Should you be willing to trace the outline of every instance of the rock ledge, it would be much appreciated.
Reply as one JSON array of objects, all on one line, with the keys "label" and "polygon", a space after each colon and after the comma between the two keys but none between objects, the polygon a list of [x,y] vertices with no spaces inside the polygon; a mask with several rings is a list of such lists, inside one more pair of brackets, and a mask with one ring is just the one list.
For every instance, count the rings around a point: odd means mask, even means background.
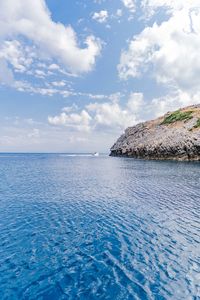
[{"label": "rock ledge", "polygon": [[190,106],[174,112],[170,112],[159,118],[151,121],[144,122],[132,127],[127,128],[123,134],[110,149],[110,156],[122,156],[147,159],[172,160],[200,161],[200,104],[198,105]]}]

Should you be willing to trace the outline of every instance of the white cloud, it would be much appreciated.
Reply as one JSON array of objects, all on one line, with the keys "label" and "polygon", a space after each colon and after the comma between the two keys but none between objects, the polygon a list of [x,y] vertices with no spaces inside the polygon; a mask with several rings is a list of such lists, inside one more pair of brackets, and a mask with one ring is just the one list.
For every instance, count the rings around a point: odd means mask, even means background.
[{"label": "white cloud", "polygon": [[16,89],[17,90],[21,92],[28,92],[32,94],[38,94],[45,95],[49,95],[49,96],[54,94],[58,92],[57,91],[56,89],[48,88],[35,87],[28,83],[29,82],[19,81],[15,81],[13,85]]},{"label": "white cloud", "polygon": [[169,111],[171,111],[184,107],[199,103],[200,96],[200,92],[194,93],[184,91],[180,90],[175,91],[169,94],[162,97],[152,99],[150,103],[146,105],[146,109],[147,115],[151,117],[152,118],[160,116],[164,114]]},{"label": "white cloud", "polygon": [[65,126],[75,130],[82,131],[86,131],[86,132],[90,130],[90,126],[91,117],[86,110],[83,110],[79,113],[71,113],[70,110],[68,111],[67,112],[65,107],[65,111],[60,114],[60,115],[53,117],[49,116],[48,119],[49,124],[57,126]]},{"label": "white cloud", "polygon": [[198,8],[200,7],[200,3],[199,0],[186,0],[188,1],[179,0],[173,1],[175,0],[142,0],[141,5],[146,15],[150,17],[158,11],[160,10],[158,9],[164,9],[167,13],[171,13],[172,14],[182,9],[193,9]]},{"label": "white cloud", "polygon": [[[22,92],[30,93],[31,95],[36,94],[47,96],[59,95],[65,98],[70,97],[68,96],[75,97],[85,97],[91,99],[99,100],[106,99],[111,99],[115,96],[121,94],[117,93],[113,95],[99,94],[88,93],[76,91],[71,88],[71,82],[64,80],[48,82],[45,82],[44,87],[41,83],[37,84],[33,84],[27,81],[17,80],[14,81],[13,75],[11,71],[7,66],[6,61],[0,59],[0,80],[1,82],[6,81],[6,84],[11,86],[15,88],[17,91]],[[43,72],[39,73],[38,78],[43,78],[47,75],[44,73],[45,76],[43,77]]]},{"label": "white cloud", "polygon": [[75,104],[71,105],[73,106],[67,106],[62,108],[62,112],[68,113],[73,111],[77,111],[78,110],[78,106]]},{"label": "white cloud", "polygon": [[42,70],[36,69],[35,72],[35,76],[39,78],[44,78],[48,75]]},{"label": "white cloud", "polygon": [[111,102],[99,103],[91,103],[85,106],[85,108],[80,112],[78,106],[65,107],[60,115],[52,117],[49,115],[48,120],[51,125],[61,126],[65,126],[80,131],[87,131],[96,130],[104,132],[105,128],[109,131],[120,132],[128,126],[130,126],[140,121],[138,113],[143,103],[143,95],[139,93],[131,93],[128,101],[125,107],[120,106],[115,96]]},{"label": "white cloud", "polygon": [[39,49],[40,57],[53,59],[65,66],[67,70],[73,73],[81,73],[90,71],[94,66],[96,58],[100,53],[101,47],[99,40],[92,35],[85,38],[85,48],[80,48],[76,33],[71,26],[64,26],[63,24],[54,22],[44,0],[20,0],[16,1],[10,0],[0,2],[0,38],[8,41],[14,38],[20,37],[22,36],[32,42]]},{"label": "white cloud", "polygon": [[136,114],[140,113],[140,111],[144,106],[145,105],[144,98],[142,93],[137,93],[131,92],[127,104],[127,108],[128,108],[130,112],[132,112]]},{"label": "white cloud", "polygon": [[136,8],[135,0],[122,0],[123,3],[126,8],[129,9],[130,12],[133,13],[135,12]]},{"label": "white cloud", "polygon": [[0,51],[0,57],[3,58],[12,65],[12,66],[15,71],[16,72],[18,72],[22,73],[26,71],[32,63],[33,60],[32,59],[30,53],[30,49],[29,47],[25,48],[23,48],[19,41],[15,40],[11,41],[5,41],[5,42],[1,44]]},{"label": "white cloud", "polygon": [[107,21],[108,17],[108,11],[106,10],[102,10],[98,12],[95,12],[92,17],[93,20],[95,20],[100,23],[105,23]]},{"label": "white cloud", "polygon": [[152,27],[147,27],[129,43],[128,50],[122,52],[119,66],[118,67],[120,77],[126,79],[129,77],[139,77],[147,71],[151,72],[151,76],[155,77],[158,82],[166,85],[185,90],[192,89],[198,89],[200,84],[200,58],[199,54],[200,44],[200,27],[199,23],[200,13],[200,7],[197,9],[195,5],[193,10],[191,10],[192,5],[190,1],[190,9],[187,9],[187,4],[184,9],[178,10],[166,21],[158,25],[155,22]]},{"label": "white cloud", "polygon": [[112,103],[96,104],[92,104],[88,106],[89,110],[95,110],[95,118],[96,126],[102,125],[103,126],[107,126],[117,131],[123,130],[127,127],[132,126],[139,122],[143,119],[143,115],[139,113],[143,107],[144,103],[143,93],[137,93],[131,92],[126,104],[123,107],[118,103],[120,95],[115,93],[112,98]]},{"label": "white cloud", "polygon": [[129,112],[125,107],[125,109],[121,108],[119,104],[114,102],[115,103],[102,103],[104,104],[97,103],[93,103],[88,105],[87,107],[88,111],[93,113],[94,115],[93,119],[94,125],[95,127],[99,128],[103,127],[103,128],[107,127],[109,129],[119,130],[123,130],[126,127],[134,123],[135,123],[135,116]]},{"label": "white cloud", "polygon": [[49,67],[50,70],[59,70],[61,68],[56,64],[51,64]]},{"label": "white cloud", "polygon": [[67,83],[63,80],[59,81],[56,81],[52,82],[52,85],[56,87],[64,87],[66,84]]}]

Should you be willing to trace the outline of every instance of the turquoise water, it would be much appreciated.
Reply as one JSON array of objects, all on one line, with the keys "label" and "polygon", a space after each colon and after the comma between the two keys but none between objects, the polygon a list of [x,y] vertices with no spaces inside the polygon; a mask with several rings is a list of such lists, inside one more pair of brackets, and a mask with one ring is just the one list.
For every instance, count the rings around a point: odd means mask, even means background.
[{"label": "turquoise water", "polygon": [[200,163],[186,163],[147,161],[121,158],[82,156],[70,156],[58,154],[0,154],[0,299],[49,299],[113,299],[123,300],[140,299],[171,299],[176,300],[189,299],[200,300]]}]

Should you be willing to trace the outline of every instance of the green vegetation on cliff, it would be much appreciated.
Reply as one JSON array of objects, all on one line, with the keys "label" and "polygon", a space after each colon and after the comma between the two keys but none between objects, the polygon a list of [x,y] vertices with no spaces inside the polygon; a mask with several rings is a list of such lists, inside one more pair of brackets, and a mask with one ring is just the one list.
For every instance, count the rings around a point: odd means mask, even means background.
[{"label": "green vegetation on cliff", "polygon": [[179,111],[176,111],[172,113],[166,117],[165,118],[161,124],[161,125],[165,125],[173,123],[179,121],[186,121],[192,119],[193,117],[192,115],[193,111],[183,111],[177,110]]}]

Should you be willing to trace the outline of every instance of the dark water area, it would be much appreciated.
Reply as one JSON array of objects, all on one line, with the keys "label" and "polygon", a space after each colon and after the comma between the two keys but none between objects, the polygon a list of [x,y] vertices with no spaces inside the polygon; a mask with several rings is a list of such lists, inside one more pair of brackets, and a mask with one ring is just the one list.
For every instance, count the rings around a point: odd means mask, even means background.
[{"label": "dark water area", "polygon": [[56,299],[79,299],[84,300],[101,299],[124,300],[139,299],[178,300],[187,299],[200,300],[200,163],[168,162],[148,161],[102,156],[70,156],[59,154],[0,154],[0,300],[35,299],[51,300]]}]

